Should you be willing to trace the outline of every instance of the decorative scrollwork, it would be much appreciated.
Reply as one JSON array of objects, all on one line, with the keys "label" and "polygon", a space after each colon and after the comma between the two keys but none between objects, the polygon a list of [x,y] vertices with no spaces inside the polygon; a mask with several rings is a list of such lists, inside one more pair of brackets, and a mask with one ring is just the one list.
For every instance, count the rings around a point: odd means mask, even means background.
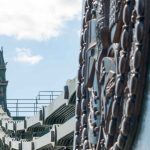
[{"label": "decorative scrollwork", "polygon": [[[91,17],[85,21],[81,35],[81,49],[79,63],[80,64],[78,76],[77,98],[76,107],[76,120],[75,143],[76,149],[89,149],[98,150],[103,149],[120,150],[131,146],[126,143],[132,140],[133,134],[131,131],[134,129],[136,120],[136,109],[138,102],[137,92],[140,85],[137,80],[140,80],[141,70],[141,63],[143,46],[144,28],[144,11],[145,7],[144,0],[122,0],[124,1],[117,0],[107,1],[99,0],[85,0],[85,11],[83,16],[87,16],[87,12]],[[94,19],[97,21],[95,30],[96,34],[96,44],[90,44],[91,35],[89,29],[91,32],[91,23]],[[86,6],[90,3],[90,7]],[[88,34],[85,34],[86,31]]]}]

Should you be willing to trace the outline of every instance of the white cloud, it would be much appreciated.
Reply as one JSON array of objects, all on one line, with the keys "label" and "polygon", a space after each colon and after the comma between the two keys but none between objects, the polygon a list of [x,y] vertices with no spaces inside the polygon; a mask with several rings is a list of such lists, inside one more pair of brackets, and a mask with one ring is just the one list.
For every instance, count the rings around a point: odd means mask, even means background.
[{"label": "white cloud", "polygon": [[32,65],[37,64],[43,59],[43,57],[39,55],[33,55],[30,49],[22,48],[18,48],[16,49],[16,53],[17,53],[15,58],[13,59],[17,62],[18,62],[30,64]]},{"label": "white cloud", "polygon": [[13,36],[14,36],[19,39],[24,39],[43,40],[48,39],[54,37],[59,36],[62,31],[64,23],[67,21],[77,18],[81,16],[80,11],[81,13],[81,0],[0,0],[0,35]]}]

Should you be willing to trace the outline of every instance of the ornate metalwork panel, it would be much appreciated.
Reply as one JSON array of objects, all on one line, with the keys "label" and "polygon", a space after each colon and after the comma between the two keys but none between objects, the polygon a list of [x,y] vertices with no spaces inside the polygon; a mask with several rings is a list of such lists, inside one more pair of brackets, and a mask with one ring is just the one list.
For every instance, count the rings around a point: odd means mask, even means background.
[{"label": "ornate metalwork panel", "polygon": [[[95,150],[106,149],[116,150],[125,149],[130,149],[135,135],[138,123],[138,119],[141,107],[142,98],[146,73],[148,49],[143,48],[148,47],[148,43],[145,42],[145,38],[149,38],[145,31],[149,29],[149,22],[147,17],[148,13],[147,6],[148,1],[140,0],[85,0],[84,2],[83,25],[81,35],[81,48],[79,58],[78,83],[77,89],[76,110],[76,121],[74,149],[97,149]],[[95,33],[91,33],[91,31]]]}]

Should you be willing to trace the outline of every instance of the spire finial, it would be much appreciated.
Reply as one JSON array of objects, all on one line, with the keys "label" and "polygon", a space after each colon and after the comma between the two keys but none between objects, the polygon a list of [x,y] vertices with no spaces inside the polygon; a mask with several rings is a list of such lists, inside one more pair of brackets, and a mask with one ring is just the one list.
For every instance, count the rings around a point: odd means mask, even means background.
[{"label": "spire finial", "polygon": [[3,54],[3,46],[1,46],[1,51]]},{"label": "spire finial", "polygon": [[5,65],[6,65],[4,60],[3,51],[3,46],[1,46],[0,53],[0,66],[3,66],[5,69]]}]

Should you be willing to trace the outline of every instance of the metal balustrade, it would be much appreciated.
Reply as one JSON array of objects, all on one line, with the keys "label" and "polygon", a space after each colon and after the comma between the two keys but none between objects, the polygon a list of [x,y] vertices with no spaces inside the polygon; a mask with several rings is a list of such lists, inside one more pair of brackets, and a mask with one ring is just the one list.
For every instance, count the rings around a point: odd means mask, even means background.
[{"label": "metal balustrade", "polygon": [[7,107],[9,110],[11,114],[11,116],[32,116],[36,114],[42,107],[42,106],[46,106],[53,102],[61,93],[63,91],[39,91],[38,96],[37,94],[36,98],[32,99],[7,99]]}]

